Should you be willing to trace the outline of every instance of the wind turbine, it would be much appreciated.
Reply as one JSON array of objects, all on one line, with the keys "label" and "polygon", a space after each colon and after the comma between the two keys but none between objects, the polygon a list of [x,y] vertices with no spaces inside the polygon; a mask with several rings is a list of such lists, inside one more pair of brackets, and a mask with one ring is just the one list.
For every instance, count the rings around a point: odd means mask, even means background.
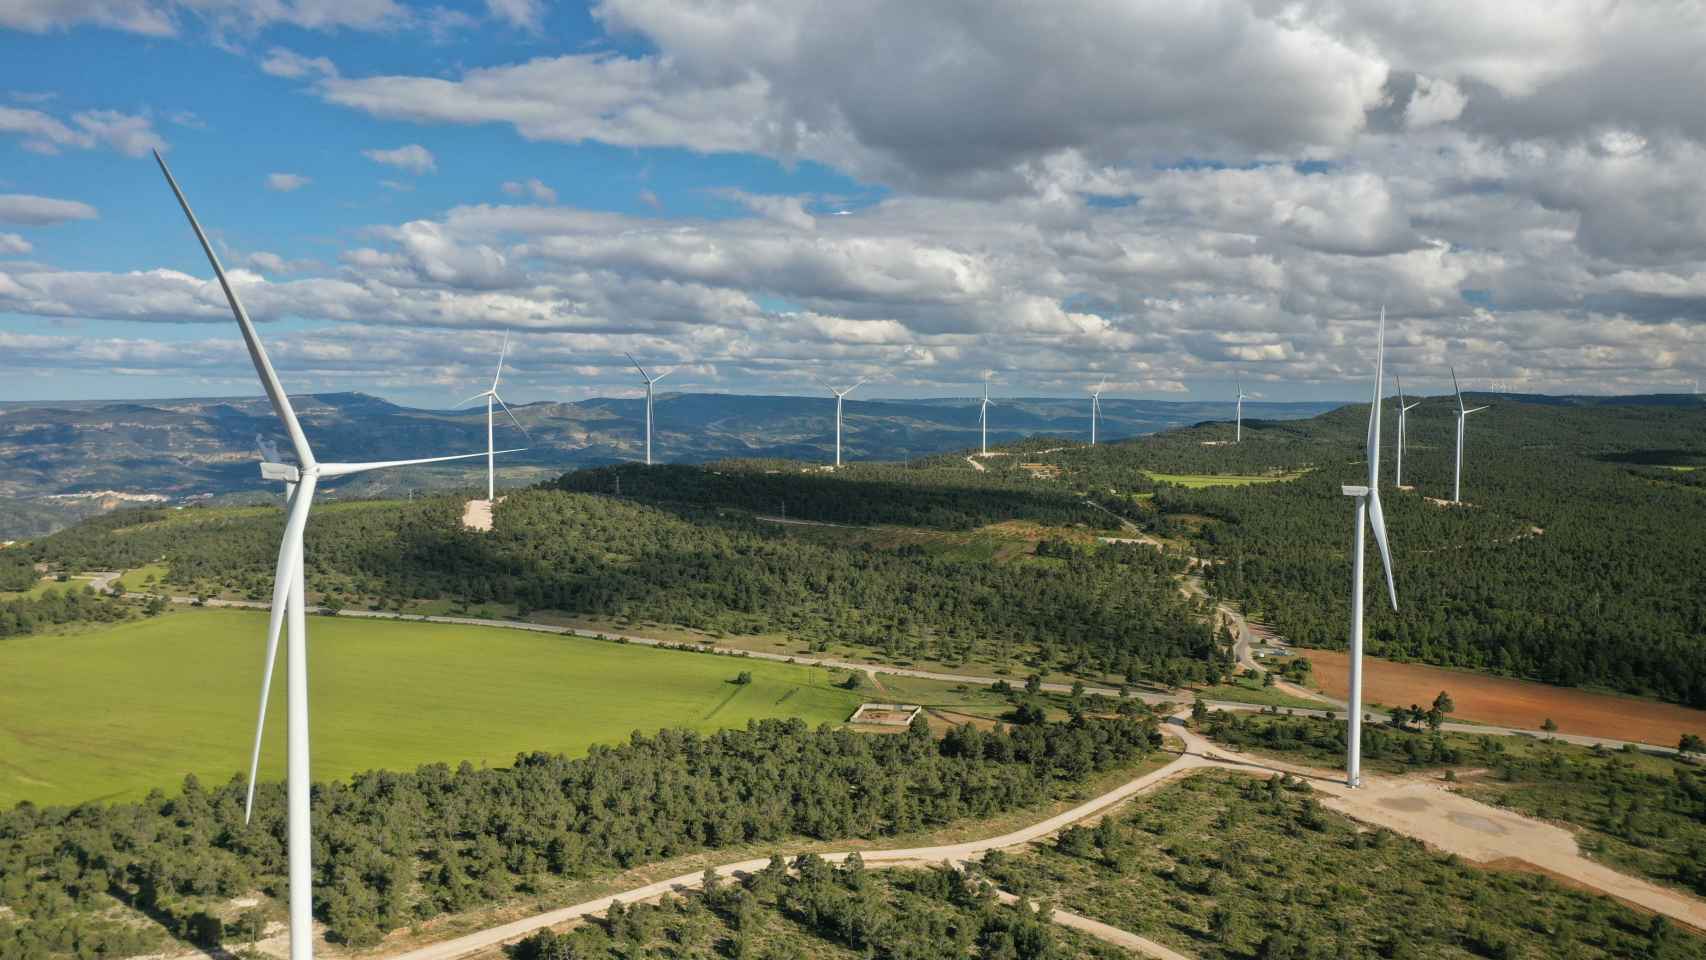
[{"label": "wind turbine", "polygon": [[1487,405],[1474,408],[1465,408],[1463,398],[1457,383],[1454,368],[1451,370],[1458,411],[1457,420],[1454,472],[1453,503],[1460,503],[1460,491],[1461,471],[1465,445],[1466,418],[1470,414],[1488,409]]},{"label": "wind turbine", "polygon": [[673,370],[664,372],[655,377],[651,376],[630,354],[625,354],[640,373],[646,384],[645,405],[645,462],[648,466],[652,464],[653,400],[653,385],[668,376]]},{"label": "wind turbine", "polygon": [[1384,306],[1381,312],[1377,342],[1377,358],[1366,446],[1368,473],[1366,486],[1343,485],[1342,494],[1356,498],[1355,529],[1351,592],[1349,725],[1347,735],[1347,786],[1355,788],[1360,786],[1360,736],[1362,720],[1362,672],[1364,589],[1365,525],[1371,529],[1380,555],[1393,609],[1398,609],[1386,531],[1378,493],[1381,402],[1381,387],[1383,382]]},{"label": "wind turbine", "polygon": [[1092,390],[1091,433],[1090,445],[1094,446],[1097,442],[1097,429],[1100,416],[1100,398],[1105,388],[1105,378]]},{"label": "wind turbine", "polygon": [[486,416],[488,440],[488,449],[486,455],[488,462],[488,502],[495,501],[495,465],[494,426],[494,401],[500,406],[513,423],[530,442],[527,432],[513,415],[498,393],[497,389],[507,351],[509,335],[506,331],[500,357],[491,387],[487,390],[459,402],[456,406],[460,407],[476,400],[482,399],[486,400]]},{"label": "wind turbine", "polygon": [[1241,383],[1241,378],[1237,381],[1235,443],[1241,443],[1241,432],[1242,402],[1250,397],[1242,390]]},{"label": "wind turbine", "polygon": [[835,424],[836,428],[836,450],[835,465],[838,469],[842,464],[842,421],[843,398],[868,380],[863,377],[844,390],[839,390],[820,378],[815,379],[835,396],[836,402]]},{"label": "wind turbine", "polygon": [[984,378],[984,391],[982,401],[980,405],[980,430],[981,434],[980,455],[987,458],[987,409],[994,404],[989,397],[989,378],[987,373]]},{"label": "wind turbine", "polygon": [[1408,411],[1420,405],[1422,401],[1419,398],[1416,402],[1406,404],[1401,384],[1401,377],[1395,377],[1399,395],[1399,415],[1397,435],[1395,474],[1395,487],[1402,488],[1402,462],[1407,433],[1406,428],[1407,415]]},{"label": "wind turbine", "polygon": [[162,157],[155,151],[156,159],[214,271],[230,305],[263,388],[290,439],[297,465],[266,461],[260,466],[263,479],[284,481],[289,498],[287,520],[276,564],[263,679],[245,808],[245,823],[251,816],[261,740],[279,637],[288,614],[287,692],[287,733],[288,755],[287,790],[289,924],[291,960],[312,960],[312,887],[309,785],[309,749],[303,532],[318,481],[380,469],[479,457],[479,453],[396,461],[355,463],[324,463],[316,460],[286,393],[249,318],[196,217]]}]

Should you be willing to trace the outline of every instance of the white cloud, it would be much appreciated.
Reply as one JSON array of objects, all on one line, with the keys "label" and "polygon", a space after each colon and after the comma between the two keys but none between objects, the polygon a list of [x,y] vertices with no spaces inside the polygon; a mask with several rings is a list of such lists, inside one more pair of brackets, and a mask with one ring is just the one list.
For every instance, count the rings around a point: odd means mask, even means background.
[{"label": "white cloud", "polygon": [[486,0],[486,6],[490,17],[527,31],[537,33],[542,29],[545,7],[542,0]]},{"label": "white cloud", "polygon": [[0,254],[26,254],[31,252],[34,247],[20,235],[15,233],[0,233]]},{"label": "white cloud", "polygon": [[526,196],[546,204],[555,204],[557,200],[557,192],[536,178],[531,178],[525,181],[506,181],[501,184],[501,189],[507,196],[520,197]]},{"label": "white cloud", "polygon": [[261,70],[270,75],[289,79],[333,77],[338,76],[338,68],[326,57],[307,57],[282,47],[275,47],[270,49],[261,63]]},{"label": "white cloud", "polygon": [[70,124],[41,111],[0,106],[0,132],[23,135],[25,148],[36,153],[51,155],[59,153],[63,148],[89,149],[103,145],[130,156],[143,156],[153,149],[165,150],[168,144],[152,129],[152,121],[146,114],[131,115],[109,110],[82,111],[73,115]]},{"label": "white cloud", "polygon": [[436,171],[436,162],[432,153],[426,148],[418,144],[410,144],[394,149],[368,149],[362,151],[363,156],[377,163],[395,167],[417,175]]},{"label": "white cloud", "polygon": [[1456,120],[1462,113],[1468,99],[1457,85],[1447,80],[1417,76],[1415,90],[1405,109],[1404,117],[1406,125],[1414,129]]},{"label": "white cloud", "polygon": [[82,202],[21,194],[0,195],[0,223],[10,223],[37,226],[54,224],[74,220],[98,219],[98,212],[94,207]]},{"label": "white cloud", "polygon": [[311,178],[299,174],[278,172],[268,174],[266,178],[266,185],[269,190],[280,192],[292,192],[311,183]]},{"label": "white cloud", "polygon": [[411,11],[391,0],[266,0],[260,3],[243,0],[9,0],[0,7],[0,26],[39,34],[89,25],[160,38],[179,34],[186,20],[203,22],[216,36],[228,33],[250,34],[279,23],[311,30],[338,29],[383,30],[415,24]]}]

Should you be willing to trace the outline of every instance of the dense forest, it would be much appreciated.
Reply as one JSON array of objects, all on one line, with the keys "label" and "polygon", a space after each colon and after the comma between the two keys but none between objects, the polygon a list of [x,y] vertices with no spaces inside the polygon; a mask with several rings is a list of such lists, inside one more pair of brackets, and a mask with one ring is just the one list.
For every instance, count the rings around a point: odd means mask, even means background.
[{"label": "dense forest", "polygon": [[[1056,788],[1142,757],[1159,741],[1153,716],[1124,716],[982,731],[966,726],[938,742],[921,720],[901,736],[872,736],[826,726],[812,731],[799,721],[766,721],[709,735],[667,730],[613,747],[596,747],[583,759],[527,753],[509,768],[423,766],[412,773],[375,771],[314,787],[315,904],[333,939],[354,946],[372,945],[387,931],[425,918],[541,890],[554,881],[592,876],[700,850],[797,838],[881,838],[1052,800]],[[0,903],[0,960],[39,960],[52,954],[118,957],[155,950],[162,932],[211,947],[227,938],[227,922],[253,927],[254,919],[229,916],[228,901],[257,889],[283,897],[287,830],[283,784],[260,784],[253,825],[243,826],[243,781],[208,789],[191,777],[174,798],[157,792],[139,803],[37,809],[27,803],[0,815]],[[159,922],[146,928],[113,916],[114,899]]]},{"label": "dense forest", "polygon": [[1070,958],[1125,958],[1127,953],[1055,926],[1023,904],[1001,905],[986,882],[947,868],[867,870],[857,852],[837,866],[809,853],[790,862],[775,856],[768,867],[733,883],[708,876],[705,888],[679,897],[667,894],[658,904],[612,904],[603,917],[560,934],[544,928],[508,949],[512,960],[621,960],[713,955],[751,960],[808,960],[821,956],[861,956],[891,960],[1066,960]]},{"label": "dense forest", "polygon": [[[1023,657],[1038,666],[1136,679],[1208,659],[1214,642],[1173,581],[1184,560],[1137,545],[1110,544],[997,563],[936,553],[914,544],[882,545],[798,536],[790,528],[713,506],[643,504],[608,496],[539,489],[511,494],[495,513],[494,530],[481,536],[460,527],[461,500],[440,498],[410,502],[331,504],[316,513],[307,533],[309,591],[341,602],[392,605],[439,598],[512,604],[520,615],[549,610],[609,617],[646,619],[732,633],[785,632],[822,649],[831,641],[856,643],[899,656],[929,656],[956,663],[976,656],[1003,663]],[[98,562],[131,567],[166,558],[168,587],[191,593],[227,590],[258,601],[268,596],[282,518],[277,510],[247,508],[227,510],[135,511],[102,517],[35,544],[38,558],[68,568]]]}]

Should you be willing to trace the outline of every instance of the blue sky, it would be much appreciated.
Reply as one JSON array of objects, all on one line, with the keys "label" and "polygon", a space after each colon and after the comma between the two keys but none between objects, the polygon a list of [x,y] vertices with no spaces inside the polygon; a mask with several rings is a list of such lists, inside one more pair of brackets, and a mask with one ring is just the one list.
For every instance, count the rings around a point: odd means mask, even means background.
[{"label": "blue sky", "polygon": [[[1226,396],[1234,376],[1272,400],[1364,396],[1372,319],[1383,300],[1394,318],[1393,365],[1422,390],[1441,390],[1448,363],[1478,387],[1558,392],[1681,390],[1705,367],[1706,214],[1691,172],[1706,155],[1699,121],[1642,92],[1687,78],[1706,54],[1638,10],[1598,19],[1589,5],[1512,4],[1507,22],[1547,24],[1544,39],[1518,44],[1473,16],[1420,18],[1399,28],[1370,10],[1273,12],[1260,2],[1181,11],[1165,4],[995,4],[982,11],[878,2],[859,12],[813,0],[604,0],[592,7],[527,0],[416,6],[393,0],[116,0],[97,6],[18,0],[0,11],[0,399],[179,396],[254,392],[228,316],[147,152],[161,147],[226,257],[293,390],[357,389],[427,404],[479,377],[504,329],[517,338],[513,396],[526,400],[634,392],[623,352],[679,369],[676,389],[812,393],[811,375],[875,376],[874,395],[970,394],[987,374],[1002,393],[1072,395],[1106,376],[1116,394],[1178,400]],[[1614,70],[1597,47],[1640,53]]]}]

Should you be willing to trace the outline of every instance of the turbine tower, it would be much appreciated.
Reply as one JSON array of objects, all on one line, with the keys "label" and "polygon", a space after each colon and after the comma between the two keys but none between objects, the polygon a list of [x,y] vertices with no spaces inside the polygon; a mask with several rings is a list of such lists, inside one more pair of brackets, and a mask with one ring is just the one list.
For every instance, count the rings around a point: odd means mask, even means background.
[{"label": "turbine tower", "polygon": [[640,373],[646,384],[645,403],[645,462],[648,466],[652,464],[653,402],[653,385],[668,376],[673,370],[665,372],[654,377],[649,374],[631,354],[625,354]]},{"label": "turbine tower", "polygon": [[1241,383],[1241,378],[1237,382],[1236,415],[1235,438],[1235,443],[1241,443],[1241,434],[1242,402],[1250,397],[1242,390]]},{"label": "turbine tower", "polygon": [[477,457],[479,453],[396,461],[355,463],[317,462],[286,393],[249,318],[196,217],[160,154],[155,150],[156,159],[216,275],[234,315],[261,384],[292,445],[297,465],[266,461],[260,466],[263,479],[284,481],[289,498],[287,520],[276,563],[263,679],[245,808],[246,824],[252,811],[261,739],[280,632],[288,616],[287,695],[288,770],[287,774],[289,931],[291,960],[312,960],[312,888],[309,780],[309,744],[303,532],[318,481],[380,469]]},{"label": "turbine tower", "polygon": [[1097,430],[1100,417],[1100,398],[1105,388],[1105,377],[1092,391],[1091,432],[1090,446],[1094,446],[1097,442]]},{"label": "turbine tower", "polygon": [[476,400],[482,399],[486,400],[486,417],[488,448],[486,455],[488,463],[488,502],[495,502],[495,463],[494,426],[494,401],[509,417],[518,430],[530,441],[530,437],[501,398],[497,389],[507,351],[509,335],[506,331],[497,367],[491,387],[487,390],[459,402],[456,406],[460,407]]},{"label": "turbine tower", "polygon": [[1398,609],[1386,531],[1378,492],[1381,402],[1381,388],[1383,380],[1384,306],[1381,312],[1377,342],[1377,358],[1366,448],[1368,471],[1366,486],[1343,485],[1342,493],[1356,498],[1355,529],[1352,565],[1350,645],[1350,686],[1348,710],[1347,755],[1347,785],[1352,788],[1360,787],[1360,736],[1362,720],[1362,672],[1364,589],[1365,526],[1372,530],[1382,563],[1393,609]]},{"label": "turbine tower", "polygon": [[1401,377],[1395,377],[1399,396],[1399,416],[1397,434],[1395,474],[1395,487],[1402,488],[1402,463],[1407,434],[1407,412],[1423,402],[1419,399],[1415,402],[1406,404],[1401,384]]},{"label": "turbine tower", "polygon": [[986,373],[984,380],[984,389],[983,396],[980,406],[980,431],[981,435],[980,450],[980,456],[987,457],[987,409],[994,404],[989,397],[989,377]]},{"label": "turbine tower", "polygon": [[835,396],[836,404],[835,420],[836,436],[836,448],[835,465],[838,469],[842,464],[842,423],[843,398],[868,380],[863,377],[845,389],[839,390],[820,378],[816,379]]},{"label": "turbine tower", "polygon": [[1451,371],[1458,410],[1456,421],[1456,439],[1454,468],[1453,503],[1460,503],[1460,487],[1462,464],[1464,456],[1465,444],[1466,419],[1468,415],[1488,409],[1487,405],[1474,408],[1466,408],[1455,375],[1454,367]]}]

